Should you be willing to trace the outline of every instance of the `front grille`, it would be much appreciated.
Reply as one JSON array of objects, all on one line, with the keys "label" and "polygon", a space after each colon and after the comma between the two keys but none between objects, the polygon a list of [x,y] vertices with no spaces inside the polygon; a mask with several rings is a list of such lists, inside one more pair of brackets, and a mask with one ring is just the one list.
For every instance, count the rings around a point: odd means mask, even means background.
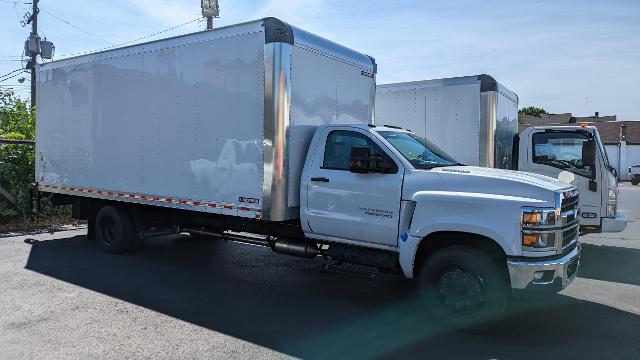
[{"label": "front grille", "polygon": [[563,193],[562,199],[560,204],[561,212],[561,219],[559,225],[569,225],[578,220],[579,200],[579,195],[577,190],[571,190]]},{"label": "front grille", "polygon": [[564,230],[562,233],[563,240],[562,241],[562,246],[563,248],[569,245],[577,236],[579,230],[579,226],[574,226],[574,227]]},{"label": "front grille", "polygon": [[[561,212],[563,213],[567,211],[573,210],[578,206],[579,200],[579,196],[576,192],[575,195],[572,194],[562,200],[561,208]],[[567,193],[565,193],[566,197]]]}]

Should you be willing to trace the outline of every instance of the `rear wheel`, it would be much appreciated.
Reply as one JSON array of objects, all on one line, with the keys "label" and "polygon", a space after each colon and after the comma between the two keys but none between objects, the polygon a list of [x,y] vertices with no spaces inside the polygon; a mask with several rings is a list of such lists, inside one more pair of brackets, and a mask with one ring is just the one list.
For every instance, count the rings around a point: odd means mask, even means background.
[{"label": "rear wheel", "polygon": [[101,208],[96,217],[96,221],[95,230],[97,237],[101,244],[103,251],[110,253],[121,253],[127,251],[131,246],[133,238],[133,225],[131,216],[124,208],[108,205]]},{"label": "rear wheel", "polygon": [[462,246],[451,246],[437,251],[426,259],[419,274],[421,300],[427,308],[440,322],[457,327],[477,326],[496,319],[503,315],[510,301],[510,293],[504,271],[498,266],[485,254],[475,249]]}]

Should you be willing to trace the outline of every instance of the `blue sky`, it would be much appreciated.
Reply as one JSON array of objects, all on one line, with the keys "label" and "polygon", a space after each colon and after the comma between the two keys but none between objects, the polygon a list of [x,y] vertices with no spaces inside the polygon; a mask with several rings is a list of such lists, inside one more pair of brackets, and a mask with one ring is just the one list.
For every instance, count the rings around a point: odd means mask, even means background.
[{"label": "blue sky", "polygon": [[[490,1],[423,1],[245,0],[220,0],[221,18],[215,20],[216,27],[267,16],[276,16],[295,25],[375,57],[379,66],[378,83],[406,81],[487,73],[519,94],[521,106],[533,105],[540,106],[551,112],[571,112],[578,116],[598,111],[603,115],[616,114],[620,120],[640,120],[640,32],[640,1],[591,1],[587,0],[569,1]],[[115,0],[107,1],[85,0],[41,0],[40,8],[69,22],[99,37],[92,36],[42,12],[39,18],[40,34],[56,43],[56,58],[69,54],[97,49],[135,39],[199,17],[199,0]],[[0,75],[20,67],[19,56],[29,29],[20,27],[19,20],[30,7],[28,1],[0,0]],[[150,39],[165,37],[202,29],[205,25],[199,21]],[[28,87],[15,87],[22,94],[28,95]],[[0,84],[19,84],[16,77]]]}]

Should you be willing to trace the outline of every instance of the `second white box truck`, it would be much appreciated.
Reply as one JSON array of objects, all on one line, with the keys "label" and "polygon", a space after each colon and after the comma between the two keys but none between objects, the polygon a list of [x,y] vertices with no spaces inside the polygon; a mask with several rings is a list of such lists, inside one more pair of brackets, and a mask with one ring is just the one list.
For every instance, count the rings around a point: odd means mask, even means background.
[{"label": "second white box truck", "polygon": [[560,291],[575,279],[581,251],[577,228],[578,195],[575,188],[547,177],[503,170],[461,166],[429,141],[406,131],[372,124],[376,67],[374,59],[272,18],[48,63],[37,68],[38,103],[36,151],[37,195],[47,194],[55,204],[72,204],[74,216],[88,221],[90,238],[96,237],[107,252],[123,252],[144,238],[178,232],[214,236],[271,248],[274,252],[310,258],[322,256],[334,261],[360,264],[418,279],[426,310],[432,310],[452,322],[478,322],[501,314],[513,293],[534,290]]},{"label": "second white box truck", "polygon": [[597,129],[592,126],[531,126],[518,135],[518,96],[490,76],[482,75],[378,85],[376,100],[376,122],[380,124],[391,124],[409,129],[432,141],[464,164],[517,170],[549,176],[576,186],[580,190],[581,228],[583,232],[619,232],[625,229],[627,221],[626,213],[617,209],[618,186],[614,170],[609,161]]}]

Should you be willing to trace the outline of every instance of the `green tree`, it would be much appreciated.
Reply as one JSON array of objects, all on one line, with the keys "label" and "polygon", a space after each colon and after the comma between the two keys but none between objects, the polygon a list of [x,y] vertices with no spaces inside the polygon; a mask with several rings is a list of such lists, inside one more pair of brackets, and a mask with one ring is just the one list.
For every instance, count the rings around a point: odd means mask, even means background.
[{"label": "green tree", "polygon": [[[7,218],[19,216],[24,217],[28,215],[26,211],[27,185],[34,181],[34,162],[35,158],[34,151],[34,146],[19,144],[0,144],[0,186],[14,198],[15,204],[10,201],[4,196],[0,196],[0,221]],[[35,140],[35,119],[28,102],[19,98],[12,92],[0,92],[0,139]]]},{"label": "green tree", "polygon": [[541,108],[533,106],[529,106],[524,108],[519,109],[518,114],[521,115],[530,115],[534,116],[542,114],[549,114],[542,108]]}]

